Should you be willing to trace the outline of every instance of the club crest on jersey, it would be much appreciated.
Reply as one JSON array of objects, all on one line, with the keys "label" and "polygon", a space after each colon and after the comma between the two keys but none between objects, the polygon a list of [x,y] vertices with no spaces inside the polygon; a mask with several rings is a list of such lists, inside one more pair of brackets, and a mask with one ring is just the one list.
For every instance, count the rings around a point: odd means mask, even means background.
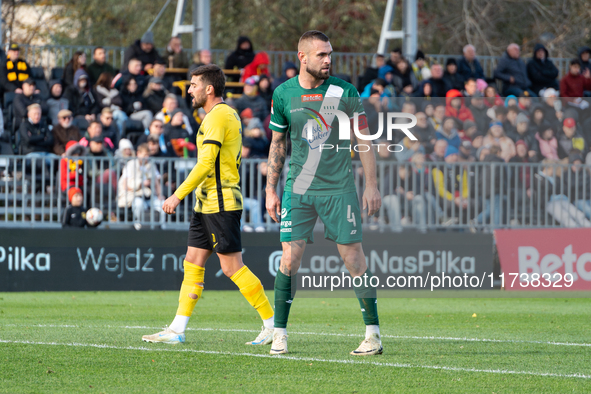
[{"label": "club crest on jersey", "polygon": [[301,101],[304,102],[322,101],[323,99],[323,95],[321,94],[310,94],[306,95],[301,95]]},{"label": "club crest on jersey", "polygon": [[330,130],[331,126],[328,125],[322,114],[310,108],[305,107],[306,115],[310,117],[310,118],[302,130],[302,137],[309,145],[311,150],[318,148],[327,141],[330,135]]}]

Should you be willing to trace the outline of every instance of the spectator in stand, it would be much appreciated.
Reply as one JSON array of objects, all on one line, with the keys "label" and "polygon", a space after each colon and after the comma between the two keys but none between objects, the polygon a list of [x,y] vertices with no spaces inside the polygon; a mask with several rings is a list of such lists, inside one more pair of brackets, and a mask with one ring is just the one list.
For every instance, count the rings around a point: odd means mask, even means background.
[{"label": "spectator in stand", "polygon": [[397,47],[396,47],[391,50],[389,58],[385,63],[393,68],[396,68],[397,63],[403,58],[401,49]]},{"label": "spectator in stand", "polygon": [[263,98],[266,102],[267,108],[271,108],[271,104],[272,100],[273,90],[271,87],[271,81],[268,75],[261,75],[257,84],[259,96]]},{"label": "spectator in stand", "polygon": [[516,144],[517,149],[517,142],[521,140],[528,149],[526,153],[530,161],[535,162],[537,161],[537,141],[534,136],[534,134],[530,133],[530,126],[528,117],[524,113],[520,113],[518,116],[517,114],[515,131],[511,133],[508,133],[508,137],[512,139]]},{"label": "spectator in stand", "polygon": [[130,159],[135,158],[135,151],[133,145],[129,139],[123,138],[118,141],[118,149],[114,152],[114,157],[119,166],[124,167]]},{"label": "spectator in stand", "polygon": [[149,142],[148,139],[153,136],[157,141],[159,146],[159,151],[161,152],[161,156],[170,157],[176,157],[176,156],[169,138],[164,135],[164,125],[162,121],[158,119],[154,119],[151,123],[149,129],[149,135],[144,135],[139,138],[137,142],[138,145]]},{"label": "spectator in stand", "polygon": [[112,141],[114,145],[117,145],[120,138],[121,133],[114,119],[113,111],[110,108],[106,107],[101,111],[99,118],[102,128],[102,135]]},{"label": "spectator in stand", "polygon": [[445,117],[440,130],[436,131],[436,137],[438,140],[443,139],[448,143],[448,146],[452,146],[458,150],[461,142],[458,132],[456,128],[456,120],[452,117]]},{"label": "spectator in stand", "polygon": [[[171,120],[172,114],[178,107],[178,100],[176,95],[170,93],[166,95],[166,96],[162,104],[162,108],[153,118],[162,121],[166,126]],[[183,112],[182,119],[183,127],[190,136],[194,135],[193,134],[193,129],[190,122],[189,118]]]},{"label": "spectator in stand", "polygon": [[[536,162],[529,156],[528,152],[531,151],[527,144],[524,140],[518,140],[516,143],[516,155],[509,161],[512,163],[525,163]],[[521,191],[524,187],[527,191],[531,186],[531,179],[529,167],[525,166],[519,166],[518,169],[519,173],[519,177],[518,179],[519,183],[518,190]],[[516,195],[519,201],[522,201],[522,197],[519,191]]]},{"label": "spectator in stand", "polygon": [[238,40],[236,50],[231,53],[227,58],[225,64],[225,69],[243,69],[249,64],[253,62],[255,54],[252,44],[249,38],[245,36],[238,37]]},{"label": "spectator in stand", "polygon": [[546,159],[551,160],[559,160],[558,153],[558,142],[555,136],[554,129],[552,125],[545,120],[538,128],[538,132],[534,135],[538,143],[538,150],[537,155],[538,159],[542,160]]},{"label": "spectator in stand", "polygon": [[[455,58],[448,58],[446,62],[446,67],[443,78],[446,80],[451,89],[456,89],[461,92],[464,87],[464,80],[462,76],[457,73],[457,64]],[[475,82],[474,84],[474,90],[476,89]]]},{"label": "spectator in stand", "polygon": [[[417,125],[411,129],[413,134],[423,146],[425,149],[425,153],[429,154],[433,151],[434,145],[437,139],[435,130],[432,125],[428,122],[427,115],[423,112],[418,112],[415,114],[417,121]],[[370,130],[377,130],[377,128],[370,128]]]},{"label": "spectator in stand", "polygon": [[496,106],[500,106],[504,105],[502,98],[501,98],[497,92],[495,87],[491,85],[489,85],[485,88],[484,93],[485,101],[484,101],[488,108],[491,108]]},{"label": "spectator in stand", "polygon": [[91,122],[96,119],[96,115],[99,111],[99,106],[90,88],[88,75],[84,70],[80,69],[76,73],[74,79],[74,85],[68,87],[64,94],[65,98],[68,100],[70,109],[73,113],[75,121],[79,128],[85,128],[80,125],[86,125],[84,121]]},{"label": "spectator in stand", "polygon": [[452,89],[447,92],[446,97],[446,104],[445,117],[453,117],[457,119],[463,123],[467,119],[474,121],[474,118],[470,110],[466,107],[464,103],[464,99],[460,91],[455,89]]},{"label": "spectator in stand", "polygon": [[431,74],[427,62],[426,62],[424,53],[418,49],[415,57],[415,61],[411,67],[412,71],[416,79],[419,83],[430,78]]},{"label": "spectator in stand", "polygon": [[[152,77],[162,80],[162,88],[167,91],[172,91],[174,87],[173,87],[172,83],[177,80],[180,80],[181,78],[166,74],[166,67],[165,63],[163,59],[157,59],[154,65]],[[177,89],[179,88],[174,88]]]},{"label": "spectator in stand", "polygon": [[256,157],[261,157],[265,158],[268,157],[269,146],[269,142],[266,137],[263,127],[262,122],[260,122],[258,118],[255,117],[250,120],[245,128],[243,133],[244,139],[249,141],[249,151],[251,156]]},{"label": "spectator in stand", "polygon": [[[160,185],[160,174],[152,162],[148,160],[149,156],[148,144],[141,144],[137,150],[137,158],[129,161],[125,166],[118,182],[118,207],[123,208],[132,208],[133,214],[133,219],[136,223],[141,221],[143,212],[151,208],[160,213],[161,220],[164,221],[164,216],[161,208],[164,201]],[[155,197],[151,196],[154,192]]]},{"label": "spectator in stand", "polygon": [[436,131],[437,131],[441,130],[443,122],[445,118],[445,109],[446,109],[444,105],[438,105],[434,107],[433,116],[428,119],[435,130]]},{"label": "spectator in stand", "polygon": [[435,97],[446,97],[446,93],[450,90],[450,86],[444,78],[443,80],[443,71],[442,66],[438,64],[434,64],[431,68],[431,78],[426,80],[422,83],[430,83],[433,91],[432,96]]},{"label": "spectator in stand", "polygon": [[189,135],[183,122],[184,114],[177,108],[171,112],[171,121],[164,126],[164,134],[170,141],[176,156],[183,157],[188,156],[195,157],[196,151],[195,145],[187,141]]},{"label": "spectator in stand", "polygon": [[20,153],[29,156],[53,156],[52,152],[54,143],[53,136],[46,124],[42,120],[41,113],[42,113],[40,105],[35,103],[30,105],[27,110],[27,117],[20,125],[19,131],[20,139]]},{"label": "spectator in stand", "polygon": [[403,58],[398,61],[396,65],[393,69],[393,77],[392,84],[394,87],[397,95],[401,95],[408,96],[412,95],[415,90],[419,87],[419,83],[411,69],[409,64],[406,59]]},{"label": "spectator in stand", "polygon": [[148,88],[143,92],[144,101],[146,108],[154,114],[158,113],[162,109],[164,100],[168,93],[162,86],[163,81],[156,77],[152,77],[149,81]]},{"label": "spectator in stand", "polygon": [[[557,113],[562,110],[562,101],[558,99],[558,93],[554,88],[549,88],[544,91],[543,100],[541,103],[541,107],[544,114],[544,118],[548,120],[552,124],[559,124]],[[531,112],[536,104],[532,104],[530,111]]]},{"label": "spectator in stand", "polygon": [[141,67],[142,64],[140,60],[135,58],[129,60],[127,67],[125,71],[117,75],[114,79],[114,87],[121,90],[123,85],[125,85],[131,78],[135,79],[138,86],[137,87],[139,94],[142,94],[147,86],[148,78],[147,76],[143,74]]},{"label": "spectator in stand", "polygon": [[480,93],[477,88],[477,82],[475,79],[471,78],[467,80],[464,83],[462,94],[466,97],[470,97],[475,96],[475,95]]},{"label": "spectator in stand", "polygon": [[494,77],[501,80],[503,83],[503,96],[513,95],[520,96],[527,92],[528,95],[533,96],[537,94],[530,90],[531,82],[528,77],[526,65],[520,58],[520,48],[518,44],[513,43],[508,46],[506,51],[499,60],[496,68],[494,72]]},{"label": "spectator in stand", "polygon": [[591,91],[591,70],[585,68],[585,73],[581,76],[581,67],[578,59],[574,59],[570,61],[569,72],[560,80],[560,96],[565,104],[569,103],[573,104],[577,104],[581,102],[581,99],[584,95],[584,91]]},{"label": "spectator in stand", "polygon": [[81,51],[76,51],[73,56],[71,60],[67,63],[64,70],[63,79],[64,87],[66,88],[74,84],[74,77],[77,71],[81,69],[86,72],[86,54]]},{"label": "spectator in stand", "polygon": [[486,106],[485,101],[480,92],[476,92],[470,100],[470,104],[468,108],[472,114],[475,123],[477,128],[478,132],[483,133],[487,130],[490,122],[490,118],[488,117],[487,112],[489,108]]},{"label": "spectator in stand", "polygon": [[[568,157],[570,166],[569,165],[570,174],[565,174],[562,178],[565,184],[564,187],[565,193],[570,196],[571,201],[575,206],[576,208],[584,213],[587,219],[591,219],[591,178],[588,171],[583,166],[583,156],[579,150],[572,150]],[[570,190],[567,189],[570,185]]]},{"label": "spectator in stand", "polygon": [[266,118],[269,112],[269,107],[267,107],[266,101],[262,97],[258,96],[257,91],[257,79],[254,77],[250,77],[245,81],[244,92],[243,96],[234,102],[238,113],[241,113],[244,109],[249,108],[253,111],[253,115],[258,118],[262,121]]},{"label": "spectator in stand", "polygon": [[58,114],[58,122],[53,126],[52,133],[54,140],[53,153],[57,155],[62,155],[66,150],[68,143],[72,141],[77,142],[83,138],[79,130],[72,122],[73,119],[72,112],[66,109],[62,109]]},{"label": "spectator in stand", "polygon": [[[286,61],[283,66],[282,75],[273,82],[273,90],[283,83],[297,75],[299,71],[294,63],[290,61]],[[376,78],[373,78],[369,80],[366,82],[369,83]],[[375,74],[377,79],[377,69]]]},{"label": "spectator in stand", "polygon": [[84,186],[84,161],[79,158],[87,155],[87,150],[75,141],[69,141],[60,161],[60,169],[61,191],[65,193],[68,188],[76,187],[80,188]]},{"label": "spectator in stand", "polygon": [[176,36],[170,38],[164,53],[164,58],[166,65],[170,68],[189,68],[189,61],[186,54],[183,51],[182,42],[180,36]]},{"label": "spectator in stand", "polygon": [[[360,78],[358,86],[358,90],[362,91],[365,86],[378,77],[378,71],[381,67],[385,65],[385,59],[384,55],[380,54],[374,54],[371,65],[366,68],[362,77]],[[391,68],[394,69],[394,67]]]},{"label": "spectator in stand", "polygon": [[146,73],[151,69],[158,58],[160,57],[154,46],[154,39],[152,31],[147,31],[141,38],[141,40],[137,40],[129,47],[125,50],[124,56],[123,69],[128,68],[128,64],[131,59],[138,59],[141,63],[141,69]]},{"label": "spectator in stand", "polygon": [[29,79],[31,74],[30,67],[26,61],[19,58],[20,48],[18,44],[12,43],[9,47],[6,61],[2,67],[2,74],[0,77],[0,82],[5,93],[9,92],[22,93],[22,82]]},{"label": "spectator in stand", "polygon": [[578,49],[578,59],[580,63],[581,69],[581,73],[584,73],[587,68],[591,71],[591,49],[587,46],[583,46]]},{"label": "spectator in stand", "polygon": [[503,128],[506,134],[509,135],[515,132],[516,131],[516,127],[517,117],[521,112],[518,107],[514,106],[510,106],[507,110],[507,114],[505,122],[503,124]]},{"label": "spectator in stand", "polygon": [[558,144],[558,156],[561,160],[568,157],[571,151],[576,150],[583,153],[587,153],[587,148],[585,139],[583,135],[577,128],[575,119],[571,118],[566,118],[563,122],[562,130],[558,134],[557,138]]},{"label": "spectator in stand", "polygon": [[59,80],[51,80],[49,86],[50,92],[50,96],[46,101],[48,109],[48,117],[54,127],[59,123],[58,115],[60,111],[64,110],[69,108],[69,103],[67,99],[63,97],[63,91],[62,82]]},{"label": "spectator in stand", "polygon": [[515,145],[512,139],[506,136],[503,127],[502,123],[497,121],[498,122],[492,122],[486,136],[485,136],[483,141],[483,145],[494,146],[498,146],[501,151],[500,156],[505,162],[509,162],[510,159],[516,154],[515,149]]},{"label": "spectator in stand", "polygon": [[464,140],[465,140],[471,143],[471,146],[477,149],[482,146],[482,142],[484,134],[478,130],[476,123],[473,121],[468,119],[463,122],[463,128]]},{"label": "spectator in stand", "polygon": [[212,55],[210,50],[206,49],[203,49],[199,51],[194,53],[193,59],[193,63],[189,67],[187,78],[189,80],[191,79],[191,75],[192,71],[203,65],[207,65],[212,63]]},{"label": "spectator in stand", "polygon": [[463,49],[463,55],[460,59],[458,65],[458,74],[462,76],[466,80],[471,79],[485,79],[483,69],[480,63],[476,57],[476,53],[474,45],[466,45]]},{"label": "spectator in stand", "polygon": [[90,79],[92,85],[94,86],[97,82],[102,73],[107,73],[113,76],[117,74],[117,73],[114,67],[106,62],[106,50],[102,47],[96,47],[93,52],[93,61],[86,69]]},{"label": "spectator in stand", "polygon": [[[449,167],[446,172],[441,166],[434,166],[432,171],[434,186],[434,191],[438,199],[440,206],[445,209],[448,217],[458,216],[458,210],[465,210],[468,208],[470,195],[468,177],[468,170],[455,164],[455,166]],[[448,146],[445,152],[445,163],[452,164],[458,162],[459,154],[458,148],[452,146]],[[468,216],[466,211],[463,215],[466,221]]]},{"label": "spectator in stand", "polygon": [[543,44],[538,43],[534,47],[532,60],[531,58],[527,64],[527,73],[528,77],[531,82],[531,89],[539,96],[542,89],[551,88],[557,89],[559,88],[557,80],[558,74],[558,70],[552,61],[548,59],[548,52],[546,48]]},{"label": "spectator in stand", "polygon": [[96,149],[92,149],[90,142],[94,141],[98,143],[100,138],[100,143],[106,145],[110,152],[113,152],[115,149],[115,145],[111,139],[103,135],[102,124],[98,121],[92,121],[89,125],[87,131],[87,136],[83,137],[79,142],[83,147],[89,147],[91,152],[100,152]]},{"label": "spectator in stand", "polygon": [[270,63],[269,57],[267,53],[263,51],[256,54],[252,62],[245,66],[242,74],[240,80],[242,82],[246,81],[250,77],[254,76],[258,78],[262,75],[269,75],[268,67]]},{"label": "spectator in stand", "polygon": [[94,87],[94,96],[97,101],[97,105],[100,110],[107,108],[115,110],[120,110],[123,106],[123,101],[120,94],[118,90],[111,87],[112,86],[113,76],[108,73],[102,73],[99,77]]},{"label": "spectator in stand", "polygon": [[[123,110],[130,119],[134,120],[141,121],[146,129],[148,128],[153,118],[153,115],[151,111],[145,108],[144,98],[138,90],[138,85],[135,78],[129,78],[121,90],[121,96],[123,103]],[[123,121],[118,125],[123,132]]]},{"label": "spectator in stand", "polygon": [[62,222],[62,228],[83,228],[87,225],[86,216],[86,209],[83,205],[83,197],[82,190],[77,187],[72,187],[68,192],[68,199],[70,203],[66,208],[63,215]]},{"label": "spectator in stand", "polygon": [[26,118],[29,106],[33,104],[39,104],[42,110],[42,115],[47,114],[48,108],[39,95],[34,94],[36,87],[35,81],[30,78],[22,82],[22,93],[17,93],[14,98],[13,104],[14,118],[14,123],[15,127],[19,127],[23,120]]},{"label": "spectator in stand", "polygon": [[430,161],[433,162],[443,162],[445,157],[445,153],[448,146],[447,140],[443,139],[437,139],[434,145],[433,152],[428,156]]}]

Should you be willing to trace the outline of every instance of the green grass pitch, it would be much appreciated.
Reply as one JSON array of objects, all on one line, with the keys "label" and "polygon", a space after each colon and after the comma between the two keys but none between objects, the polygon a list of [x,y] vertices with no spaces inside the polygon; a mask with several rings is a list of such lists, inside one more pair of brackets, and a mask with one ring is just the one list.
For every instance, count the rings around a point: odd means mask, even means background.
[{"label": "green grass pitch", "polygon": [[384,349],[384,355],[365,358],[350,356],[349,352],[357,347],[365,331],[356,299],[295,298],[290,319],[289,356],[268,356],[269,347],[250,347],[243,344],[255,337],[261,326],[258,316],[237,291],[227,292],[206,290],[189,324],[186,343],[174,346],[141,342],[141,335],[154,333],[172,320],[177,303],[178,292],[114,292],[0,293],[0,393],[151,393],[249,392],[256,393],[328,392],[351,393],[399,392],[489,392],[591,392],[591,299],[475,299],[385,298],[378,300]]}]

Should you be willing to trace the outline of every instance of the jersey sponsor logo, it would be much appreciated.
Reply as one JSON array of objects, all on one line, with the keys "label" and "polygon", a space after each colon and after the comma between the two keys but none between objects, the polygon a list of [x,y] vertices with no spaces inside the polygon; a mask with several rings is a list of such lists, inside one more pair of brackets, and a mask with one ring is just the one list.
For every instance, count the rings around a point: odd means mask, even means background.
[{"label": "jersey sponsor logo", "polygon": [[285,208],[283,208],[281,212],[281,218],[284,218],[287,214],[287,209]]},{"label": "jersey sponsor logo", "polygon": [[304,102],[322,101],[323,99],[323,95],[321,94],[310,94],[306,95],[301,95],[301,101]]}]

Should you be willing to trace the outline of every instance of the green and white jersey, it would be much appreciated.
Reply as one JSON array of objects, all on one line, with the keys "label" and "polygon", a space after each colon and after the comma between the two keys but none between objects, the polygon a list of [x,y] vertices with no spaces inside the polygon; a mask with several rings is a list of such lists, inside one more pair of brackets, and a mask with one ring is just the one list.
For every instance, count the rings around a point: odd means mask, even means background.
[{"label": "green and white jersey", "polygon": [[315,89],[305,89],[300,86],[298,75],[281,84],[273,93],[270,129],[281,133],[290,132],[292,147],[290,166],[285,191],[298,194],[321,195],[329,195],[342,194],[356,191],[351,162],[351,139],[339,140],[339,119],[331,110],[337,109],[345,113],[353,120],[354,113],[365,114],[359,95],[354,86],[340,79],[331,76]]}]

